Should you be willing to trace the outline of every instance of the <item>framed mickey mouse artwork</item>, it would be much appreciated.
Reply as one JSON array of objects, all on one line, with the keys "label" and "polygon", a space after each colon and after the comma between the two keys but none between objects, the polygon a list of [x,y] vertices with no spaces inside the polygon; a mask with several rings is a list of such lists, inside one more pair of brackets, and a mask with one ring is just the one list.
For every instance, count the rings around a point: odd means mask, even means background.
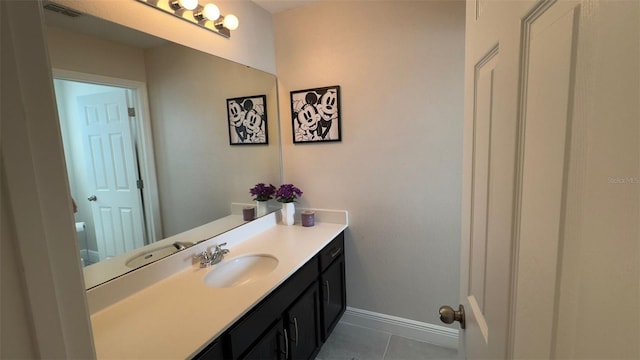
[{"label": "framed mickey mouse artwork", "polygon": [[261,144],[268,144],[267,110],[266,95],[257,95],[227,99],[227,109],[230,145]]},{"label": "framed mickey mouse artwork", "polygon": [[293,139],[294,143],[341,141],[340,95],[340,86],[333,86],[303,90],[291,91],[291,101],[292,119]]}]

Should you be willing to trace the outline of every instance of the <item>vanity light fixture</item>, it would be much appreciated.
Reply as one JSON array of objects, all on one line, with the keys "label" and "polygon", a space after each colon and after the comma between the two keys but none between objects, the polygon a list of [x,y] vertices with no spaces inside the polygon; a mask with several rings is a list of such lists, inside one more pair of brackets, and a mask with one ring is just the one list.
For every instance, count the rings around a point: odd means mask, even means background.
[{"label": "vanity light fixture", "polygon": [[[214,22],[219,19],[221,15],[219,8],[214,4],[210,3],[194,12],[194,18],[200,22],[210,20]],[[229,30],[235,30],[234,28]]]},{"label": "vanity light fixture", "polygon": [[230,38],[230,31],[238,28],[239,22],[238,18],[233,14],[221,15],[219,8],[214,4],[208,3],[203,6],[198,3],[198,0],[136,0],[138,1],[159,10],[177,17],[188,22],[213,32],[226,38]]},{"label": "vanity light fixture", "polygon": [[196,0],[170,0],[169,4],[172,9],[175,10],[179,10],[183,9],[192,11],[198,7],[198,1]]},{"label": "vanity light fixture", "polygon": [[237,17],[232,14],[230,14],[226,16],[221,16],[214,24],[217,28],[221,28],[219,27],[230,29],[228,30],[233,30],[237,29],[239,25],[239,21]]}]

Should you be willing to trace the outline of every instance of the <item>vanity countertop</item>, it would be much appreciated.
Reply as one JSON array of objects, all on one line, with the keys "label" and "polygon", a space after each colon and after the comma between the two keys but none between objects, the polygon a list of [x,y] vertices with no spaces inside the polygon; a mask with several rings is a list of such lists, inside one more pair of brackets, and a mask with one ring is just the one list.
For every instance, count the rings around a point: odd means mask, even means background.
[{"label": "vanity countertop", "polygon": [[213,288],[204,283],[204,276],[216,266],[201,269],[197,263],[91,315],[91,320],[97,358],[191,358],[220,335],[315,255],[348,225],[318,221],[314,227],[302,227],[299,223],[293,226],[275,225],[237,242],[232,243],[227,247],[230,251],[221,264],[243,255],[258,254],[272,255],[278,259],[278,265],[272,272],[257,280],[237,287],[225,288]]}]

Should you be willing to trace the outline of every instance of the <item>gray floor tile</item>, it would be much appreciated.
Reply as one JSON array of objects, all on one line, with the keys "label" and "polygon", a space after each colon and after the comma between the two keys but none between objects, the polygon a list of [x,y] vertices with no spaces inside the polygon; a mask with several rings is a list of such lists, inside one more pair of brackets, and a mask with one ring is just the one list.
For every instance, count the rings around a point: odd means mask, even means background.
[{"label": "gray floor tile", "polygon": [[430,344],[414,340],[392,335],[389,344],[384,360],[411,360],[434,359],[453,359],[457,358],[457,350]]},{"label": "gray floor tile", "polygon": [[323,346],[315,360],[382,360],[389,341],[390,335],[385,333],[361,327],[339,322],[327,341]]}]

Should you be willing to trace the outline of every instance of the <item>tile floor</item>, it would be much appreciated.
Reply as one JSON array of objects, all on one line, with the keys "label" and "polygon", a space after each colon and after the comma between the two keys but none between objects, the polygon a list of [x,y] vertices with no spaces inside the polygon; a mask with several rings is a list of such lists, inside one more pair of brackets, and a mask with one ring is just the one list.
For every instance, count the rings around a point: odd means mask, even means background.
[{"label": "tile floor", "polygon": [[446,348],[374,330],[341,322],[340,321],[317,356],[315,360],[411,360],[434,359],[457,359],[457,350]]}]

